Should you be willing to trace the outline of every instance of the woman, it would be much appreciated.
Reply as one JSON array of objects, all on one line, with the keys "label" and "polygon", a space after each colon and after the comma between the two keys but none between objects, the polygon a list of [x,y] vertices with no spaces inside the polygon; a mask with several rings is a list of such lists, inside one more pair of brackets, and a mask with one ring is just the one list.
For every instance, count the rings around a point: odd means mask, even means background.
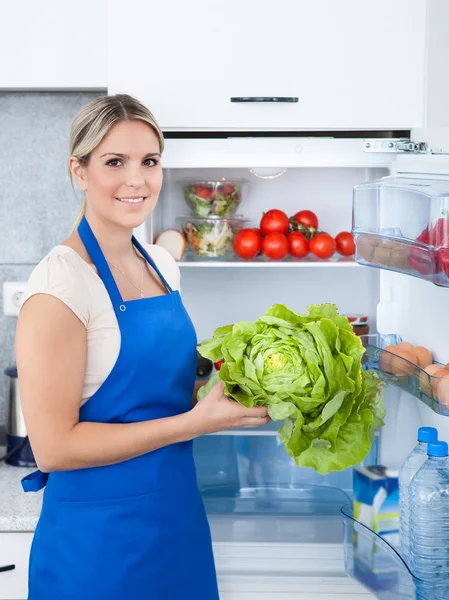
[{"label": "woman", "polygon": [[23,411],[31,443],[39,470],[23,480],[25,491],[45,489],[42,511],[30,553],[29,600],[216,600],[218,596],[209,527],[197,486],[191,440],[200,435],[234,427],[255,427],[269,422],[265,407],[247,409],[225,396],[220,383],[200,402],[195,404],[196,334],[177,290],[179,271],[174,260],[161,247],[150,247],[151,257],[132,235],[133,229],[143,223],[154,210],[162,184],[163,135],[150,112],[136,100],[125,95],[93,99],[76,117],[71,128],[69,171],[86,197],[77,226],[66,240],[52,249],[31,274],[28,297],[22,307],[17,328],[16,351]]}]

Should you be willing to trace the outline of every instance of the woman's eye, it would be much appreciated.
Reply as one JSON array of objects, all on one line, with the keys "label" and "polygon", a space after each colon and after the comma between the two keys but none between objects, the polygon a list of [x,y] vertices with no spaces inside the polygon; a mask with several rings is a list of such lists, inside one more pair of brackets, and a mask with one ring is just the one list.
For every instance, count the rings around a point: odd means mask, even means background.
[{"label": "woman's eye", "polygon": [[119,165],[111,163],[118,163],[120,162],[119,159],[112,159],[105,164],[108,166],[115,167]]},{"label": "woman's eye", "polygon": [[[158,162],[157,160],[153,158],[150,158],[143,162],[148,166],[155,166],[159,163]],[[146,164],[150,162],[154,164],[151,165],[148,165]]]}]

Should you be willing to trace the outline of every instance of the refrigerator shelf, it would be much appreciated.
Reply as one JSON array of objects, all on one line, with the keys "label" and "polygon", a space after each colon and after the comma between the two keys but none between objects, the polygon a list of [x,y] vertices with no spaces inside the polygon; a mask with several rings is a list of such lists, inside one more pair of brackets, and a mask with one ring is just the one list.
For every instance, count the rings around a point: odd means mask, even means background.
[{"label": "refrigerator shelf", "polygon": [[341,489],[324,485],[294,484],[296,485],[266,485],[241,487],[219,486],[209,486],[199,487],[207,513],[219,515],[268,515],[301,517],[306,516],[319,516],[326,517],[339,515],[342,508],[351,498]]},{"label": "refrigerator shelf", "polygon": [[[385,382],[396,386],[411,394],[422,401],[436,413],[445,416],[449,416],[449,377],[437,377],[429,375],[424,369],[384,349],[391,345],[396,345],[402,341],[400,337],[394,334],[385,335],[369,334],[371,335],[360,336],[366,352],[362,360],[365,368],[375,370]],[[445,366],[440,364],[442,370]]]},{"label": "refrigerator shelf", "polygon": [[206,268],[211,267],[216,268],[221,267],[244,268],[259,267],[282,268],[355,268],[360,268],[360,265],[354,259],[354,257],[344,257],[337,254],[327,260],[320,260],[310,255],[303,259],[297,259],[290,257],[280,260],[271,260],[262,256],[257,257],[251,260],[247,260],[241,259],[236,256],[216,257],[203,257],[187,252],[182,259],[177,261],[178,266],[184,268]]},{"label": "refrigerator shelf", "polygon": [[349,504],[342,508],[344,532],[344,556],[346,573],[370,590],[379,600],[444,600],[447,596],[447,585],[429,583],[416,578],[403,558],[388,542],[363,524],[354,519],[352,505]]},{"label": "refrigerator shelf", "polygon": [[449,287],[449,180],[444,178],[427,179],[409,176],[410,177],[389,177],[355,186],[353,194],[353,232],[356,244],[356,261],[362,265],[403,273],[432,282],[438,286]]}]

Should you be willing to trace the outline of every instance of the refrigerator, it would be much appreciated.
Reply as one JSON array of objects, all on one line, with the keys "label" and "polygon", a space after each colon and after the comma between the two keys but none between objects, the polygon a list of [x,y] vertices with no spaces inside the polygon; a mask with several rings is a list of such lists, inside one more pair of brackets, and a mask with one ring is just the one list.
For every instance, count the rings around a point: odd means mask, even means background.
[{"label": "refrigerator", "polygon": [[[230,258],[201,259],[188,250],[179,262],[182,297],[196,328],[199,342],[212,336],[215,327],[258,318],[271,304],[282,303],[297,312],[305,312],[309,304],[335,303],[341,314],[363,314],[369,317],[371,337],[365,338],[367,367],[379,369],[379,352],[397,338],[430,349],[434,361],[445,364],[449,361],[449,326],[444,318],[449,299],[449,275],[438,265],[438,254],[419,238],[424,229],[449,212],[449,130],[412,130],[409,138],[366,136],[330,137],[284,136],[168,137],[163,157],[164,183],[154,215],[135,232],[139,240],[153,244],[160,232],[170,228],[181,229],[178,217],[190,213],[181,191],[184,178],[203,180],[220,178],[245,180],[239,212],[249,220],[247,225],[257,227],[264,212],[275,207],[291,215],[304,208],[314,211],[320,219],[320,229],[334,235],[351,228],[357,241],[356,261],[337,255],[326,261],[312,259],[271,261],[260,257],[249,261]],[[276,433],[281,423],[272,422],[262,428],[225,431],[197,438],[194,443],[198,480],[211,527],[221,600],[367,600],[371,598],[415,598],[415,583],[412,573],[391,547],[351,518],[353,468],[324,476],[297,466],[285,451]],[[441,440],[449,441],[449,411],[432,394],[417,370],[405,376],[388,378],[385,395],[386,425],[378,431],[364,465],[382,464],[396,470],[415,445],[419,426],[436,426]],[[389,577],[380,584],[360,579],[355,568],[355,544],[363,538],[384,556]],[[362,243],[375,238],[387,255],[367,254]],[[419,263],[408,260],[413,255]]]}]

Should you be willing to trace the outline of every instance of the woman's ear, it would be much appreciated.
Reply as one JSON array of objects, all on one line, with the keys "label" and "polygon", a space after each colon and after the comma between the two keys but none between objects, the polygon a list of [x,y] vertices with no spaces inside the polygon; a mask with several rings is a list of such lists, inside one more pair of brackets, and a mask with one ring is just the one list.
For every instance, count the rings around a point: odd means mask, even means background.
[{"label": "woman's ear", "polygon": [[85,167],[81,165],[79,161],[75,156],[71,156],[69,160],[69,168],[73,178],[75,179],[78,185],[79,189],[83,192],[87,192],[87,180],[86,171]]}]

